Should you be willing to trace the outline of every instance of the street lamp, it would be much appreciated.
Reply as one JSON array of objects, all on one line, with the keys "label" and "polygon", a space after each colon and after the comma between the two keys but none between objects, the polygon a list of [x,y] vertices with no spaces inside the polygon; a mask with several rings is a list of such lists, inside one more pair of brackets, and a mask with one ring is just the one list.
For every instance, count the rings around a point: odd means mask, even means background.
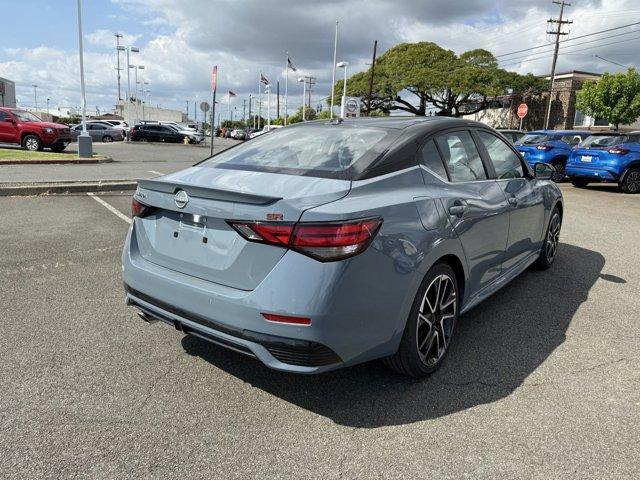
[{"label": "street lamp", "polygon": [[78,28],[80,74],[80,76],[82,103],[82,133],[77,137],[78,145],[78,157],[84,157],[91,158],[93,154],[92,147],[92,137],[88,134],[86,126],[86,95],[84,73],[83,46],[82,21],[82,9],[81,0],[77,0]]},{"label": "street lamp", "polygon": [[341,106],[341,118],[345,118],[346,114],[346,105],[347,83],[347,72],[348,62],[343,62],[336,63],[336,67],[344,69],[344,73],[343,92]]},{"label": "street lamp", "polygon": [[34,84],[32,84],[32,86],[34,89],[34,98],[35,108],[36,112],[38,110],[37,101],[37,91],[38,85]]},{"label": "street lamp", "polygon": [[46,100],[47,110],[47,114],[49,114],[49,108],[50,98],[47,98]]},{"label": "street lamp", "polygon": [[297,81],[303,83],[303,93],[302,112],[302,121],[305,121],[305,109],[306,89],[306,81],[304,77],[299,77]]}]

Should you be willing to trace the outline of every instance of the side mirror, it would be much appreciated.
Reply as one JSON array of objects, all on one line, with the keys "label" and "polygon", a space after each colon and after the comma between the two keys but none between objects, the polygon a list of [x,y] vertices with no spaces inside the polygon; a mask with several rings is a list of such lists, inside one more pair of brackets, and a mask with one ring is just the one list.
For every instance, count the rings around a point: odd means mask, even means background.
[{"label": "side mirror", "polygon": [[550,164],[541,162],[537,162],[534,167],[535,178],[541,180],[550,180],[555,172],[555,168]]}]

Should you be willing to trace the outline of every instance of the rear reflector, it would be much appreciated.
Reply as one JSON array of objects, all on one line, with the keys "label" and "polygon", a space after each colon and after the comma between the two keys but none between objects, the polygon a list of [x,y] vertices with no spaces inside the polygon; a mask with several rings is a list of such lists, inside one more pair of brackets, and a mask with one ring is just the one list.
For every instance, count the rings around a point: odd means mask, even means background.
[{"label": "rear reflector", "polygon": [[289,324],[309,326],[312,323],[310,318],[289,316],[273,314],[265,313],[260,313],[266,320],[271,322]]},{"label": "rear reflector", "polygon": [[302,222],[296,223],[227,221],[231,226],[248,241],[265,243],[289,248],[321,261],[333,261],[347,258],[363,251],[367,248],[382,223],[382,218],[370,218],[366,219],[341,222],[333,222],[311,223]]}]

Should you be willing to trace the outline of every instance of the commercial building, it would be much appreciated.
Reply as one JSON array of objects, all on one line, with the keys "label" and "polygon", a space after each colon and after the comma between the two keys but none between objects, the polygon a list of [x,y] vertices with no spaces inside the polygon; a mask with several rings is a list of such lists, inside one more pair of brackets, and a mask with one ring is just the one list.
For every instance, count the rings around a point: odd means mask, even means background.
[{"label": "commercial building", "polygon": [[[553,129],[609,130],[611,126],[606,119],[597,119],[588,116],[576,109],[577,92],[581,89],[585,82],[597,80],[603,75],[579,70],[556,74],[553,91],[549,127]],[[543,128],[549,94],[547,92],[537,96],[525,98],[519,95],[506,95],[491,100],[489,108],[475,114],[466,115],[465,118],[477,120],[497,128],[519,128],[520,121],[516,113],[518,105],[523,102],[528,105],[528,112],[522,123],[522,128],[529,131]],[[640,130],[640,120],[631,125],[621,125],[619,130]]]},{"label": "commercial building", "polygon": [[16,106],[15,88],[15,84],[13,81],[0,77],[0,106],[4,107],[15,108]]},{"label": "commercial building", "polygon": [[138,100],[129,102],[121,101],[115,106],[115,114],[124,119],[129,125],[133,125],[138,121],[146,120],[159,121],[166,121],[181,122],[186,121],[186,117],[182,111],[153,107]]}]

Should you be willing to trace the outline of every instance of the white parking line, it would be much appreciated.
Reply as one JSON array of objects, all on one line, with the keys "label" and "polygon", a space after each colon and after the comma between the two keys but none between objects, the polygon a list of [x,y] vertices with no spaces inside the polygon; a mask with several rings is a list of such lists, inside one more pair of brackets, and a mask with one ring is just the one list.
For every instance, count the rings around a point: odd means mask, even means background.
[{"label": "white parking line", "polygon": [[153,170],[149,170],[148,172],[153,174],[160,175],[160,176],[165,175],[161,172],[155,171]]},{"label": "white parking line", "polygon": [[130,224],[132,220],[127,216],[108,203],[103,200],[95,195],[95,194],[91,192],[87,192],[88,197],[89,196],[102,205],[114,214],[126,222]]}]

